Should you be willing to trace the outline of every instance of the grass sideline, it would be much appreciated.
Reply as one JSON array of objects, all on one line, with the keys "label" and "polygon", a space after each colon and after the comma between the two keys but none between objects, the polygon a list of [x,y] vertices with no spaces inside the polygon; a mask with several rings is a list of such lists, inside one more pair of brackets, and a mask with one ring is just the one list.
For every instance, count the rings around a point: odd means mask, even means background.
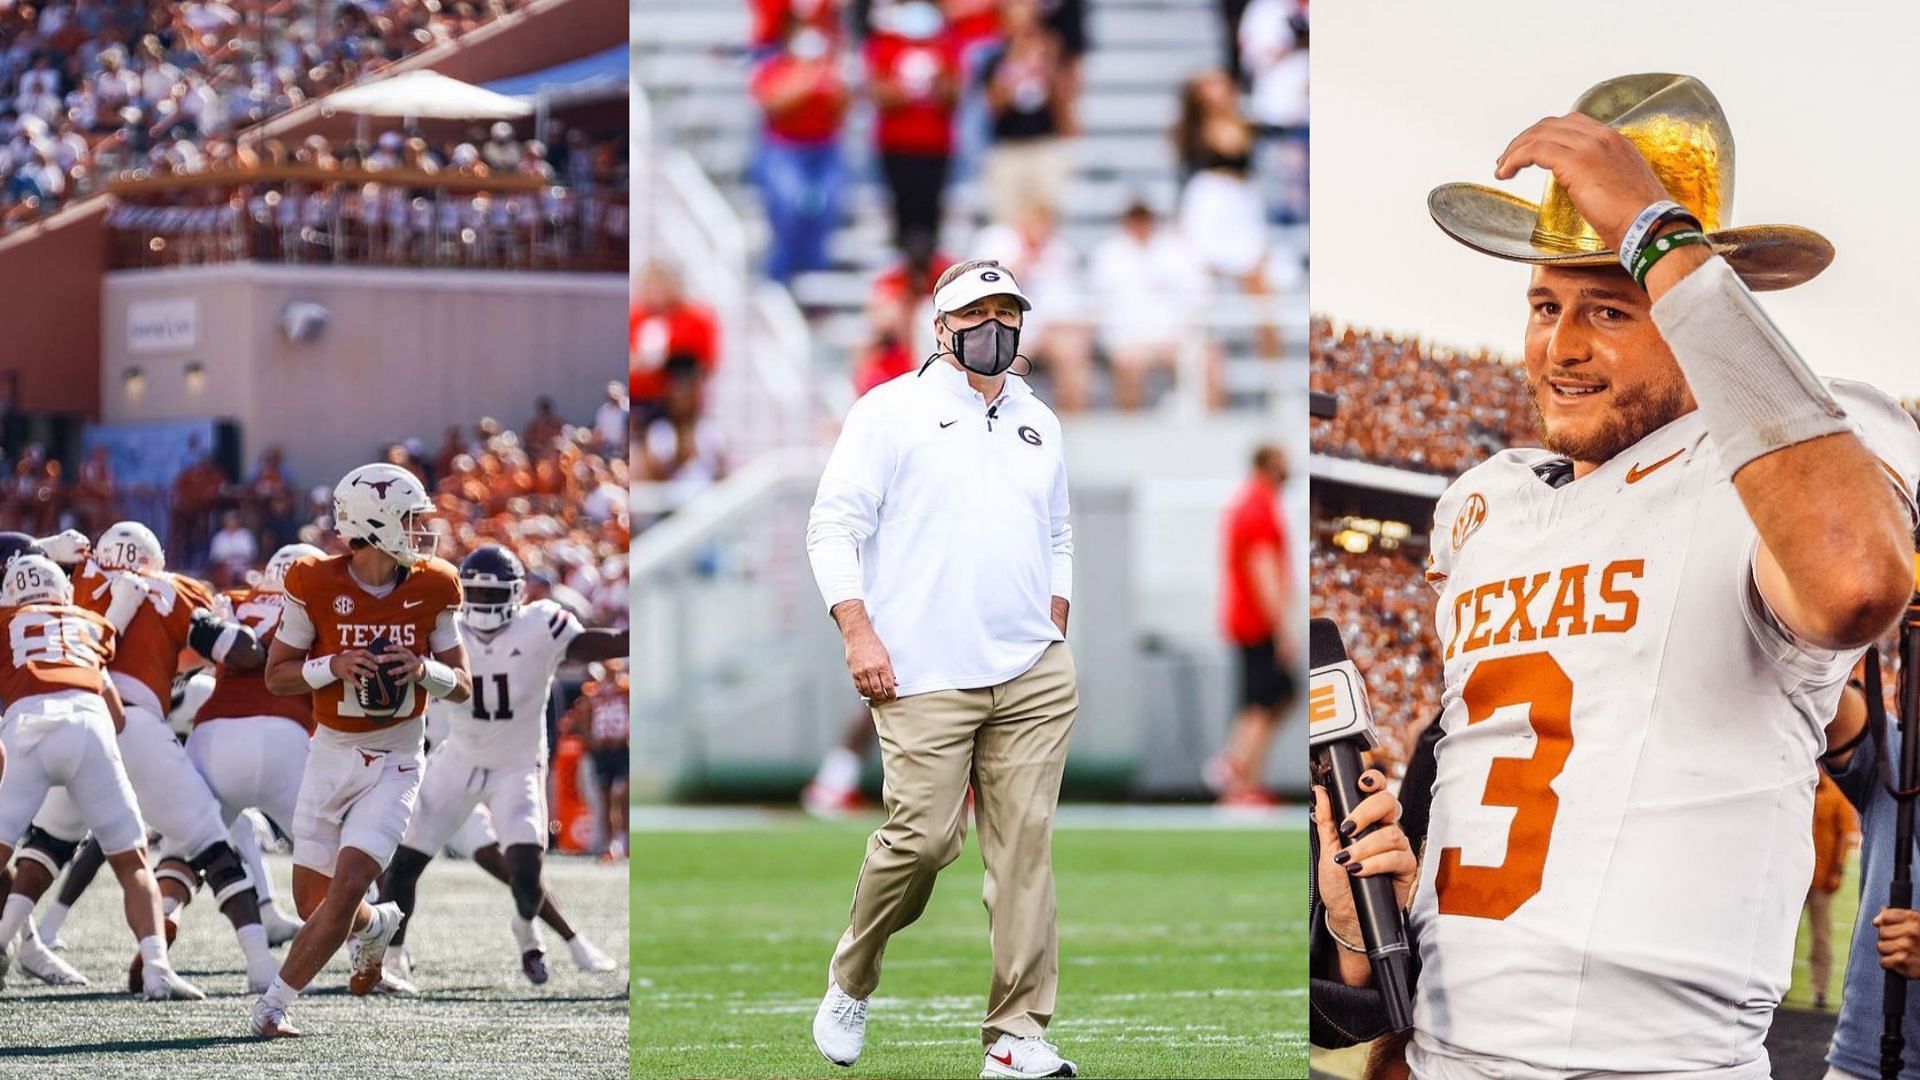
[{"label": "grass sideline", "polygon": [[[117,884],[106,870],[85,895],[62,932],[68,958],[92,979],[92,986],[50,988],[15,970],[0,993],[0,1076],[197,1080],[201,1078],[383,1080],[421,1077],[612,1078],[627,1074],[625,972],[596,976],[579,971],[555,936],[547,932],[550,982],[536,989],[524,980],[508,928],[512,900],[505,888],[469,862],[438,859],[422,879],[418,923],[409,936],[423,993],[419,999],[360,999],[347,995],[344,949],[315,982],[319,992],[298,1001],[291,1015],[308,1037],[274,1042],[251,1039],[247,1025],[254,996],[245,992],[244,972],[230,928],[203,889],[187,912],[173,954],[175,967],[210,996],[203,1003],[149,1003],[125,993],[126,966],[133,951]],[[562,910],[582,932],[618,959],[627,934],[626,867],[558,857],[549,863],[548,879]],[[285,895],[292,869],[286,856],[271,856],[270,871]]]},{"label": "grass sideline", "polygon": [[[978,1033],[989,973],[986,917],[979,899],[982,869],[975,842],[944,874],[921,920],[890,942],[884,983],[873,1002],[866,1053],[850,1070],[831,1066],[814,1050],[808,1030],[824,985],[827,960],[844,924],[867,833],[877,821],[824,825],[797,817],[769,828],[726,832],[642,832],[634,838],[633,1077],[952,1077],[977,1075],[982,1061]],[[1306,1075],[1304,879],[1306,839],[1302,828],[1237,831],[1061,828],[1054,839],[1062,954],[1060,997],[1050,1036],[1088,1077],[1277,1077]]]}]

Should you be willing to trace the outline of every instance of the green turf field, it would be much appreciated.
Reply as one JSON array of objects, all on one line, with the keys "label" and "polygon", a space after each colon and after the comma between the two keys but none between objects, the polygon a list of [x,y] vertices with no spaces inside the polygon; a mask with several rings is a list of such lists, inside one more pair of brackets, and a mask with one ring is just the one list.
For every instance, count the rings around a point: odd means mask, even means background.
[{"label": "green turf field", "polygon": [[[811,1044],[810,1021],[825,987],[827,961],[842,930],[870,822],[830,826],[796,818],[774,826],[725,832],[644,832],[634,840],[632,1064],[634,1077],[977,1077],[982,1061],[978,1030],[989,976],[986,916],[980,902],[981,866],[975,843],[944,873],[924,917],[889,944],[884,982],[872,1001],[866,1052],[851,1070],[828,1065]],[[1297,828],[1245,830],[1063,827],[1054,839],[1063,962],[1058,1008],[1049,1036],[1087,1077],[1296,1077],[1305,1075],[1304,830]]]},{"label": "green turf field", "polygon": [[[574,967],[563,945],[548,933],[550,981],[538,989],[525,982],[508,928],[512,907],[507,890],[470,863],[438,859],[421,881],[418,925],[409,932],[421,999],[356,999],[347,993],[344,953],[315,981],[320,993],[299,1000],[291,1016],[308,1037],[268,1043],[250,1038],[247,1024],[252,1003],[231,929],[202,892],[187,912],[173,954],[175,968],[210,995],[205,1003],[151,1003],[125,994],[126,965],[133,951],[112,873],[104,870],[63,929],[67,958],[94,980],[82,988],[47,988],[16,970],[0,993],[0,1076],[197,1080],[201,1078],[469,1078],[621,1077],[626,1065],[626,986],[624,973],[589,975]],[[621,958],[627,929],[625,866],[558,857],[549,864],[548,879],[564,914],[608,953]],[[286,857],[271,857],[271,873],[284,891],[292,874]]]}]

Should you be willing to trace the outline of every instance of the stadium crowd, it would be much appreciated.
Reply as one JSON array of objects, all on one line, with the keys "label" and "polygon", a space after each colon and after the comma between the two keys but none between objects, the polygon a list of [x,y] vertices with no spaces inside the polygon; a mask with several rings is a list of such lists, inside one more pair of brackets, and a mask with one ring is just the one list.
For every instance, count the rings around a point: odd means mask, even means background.
[{"label": "stadium crowd", "polygon": [[1333,420],[1316,418],[1311,421],[1311,447],[1317,453],[1449,476],[1457,475],[1503,447],[1535,443],[1535,419],[1521,368],[1483,353],[1462,355],[1424,346],[1418,341],[1346,328],[1337,330],[1329,319],[1315,318],[1310,331],[1310,383],[1312,390],[1331,394],[1339,401],[1339,413]]},{"label": "stadium crowd", "polygon": [[0,6],[0,161],[0,231],[50,212],[97,189],[102,179],[135,164],[193,169],[231,150],[234,133],[514,9],[520,0],[396,0],[305,7],[276,0],[194,0],[182,4],[146,0],[50,0]]},{"label": "stadium crowd", "polygon": [[1317,529],[1311,552],[1311,616],[1330,618],[1343,629],[1349,656],[1367,680],[1368,695],[1382,743],[1378,762],[1394,777],[1403,771],[1419,733],[1438,714],[1442,681],[1437,638],[1433,623],[1435,599],[1416,554],[1404,549],[1353,554],[1331,545]]}]

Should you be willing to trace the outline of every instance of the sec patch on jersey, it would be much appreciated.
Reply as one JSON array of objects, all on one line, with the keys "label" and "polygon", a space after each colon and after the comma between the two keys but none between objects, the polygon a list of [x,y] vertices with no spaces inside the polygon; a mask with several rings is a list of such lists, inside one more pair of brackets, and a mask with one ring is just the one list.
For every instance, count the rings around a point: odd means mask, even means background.
[{"label": "sec patch on jersey", "polygon": [[[405,689],[400,680],[401,663],[391,661],[379,664],[375,675],[360,678],[356,684],[356,695],[361,709],[371,718],[392,718],[400,712],[405,700]],[[369,645],[368,651],[376,656],[383,655],[395,648],[391,638],[382,634]]]}]

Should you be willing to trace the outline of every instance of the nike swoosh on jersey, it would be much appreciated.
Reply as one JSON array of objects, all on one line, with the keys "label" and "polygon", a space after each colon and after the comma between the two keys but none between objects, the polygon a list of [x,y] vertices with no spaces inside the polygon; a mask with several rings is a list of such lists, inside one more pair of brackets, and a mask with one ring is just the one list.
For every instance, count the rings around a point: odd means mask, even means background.
[{"label": "nike swoosh on jersey", "polygon": [[403,609],[409,610],[424,603],[424,600],[415,600],[413,601],[405,601],[402,605]]},{"label": "nike swoosh on jersey", "polygon": [[1626,483],[1631,484],[1635,483],[1657,469],[1674,460],[1686,452],[1684,448],[1646,466],[1635,465],[1629,468],[1626,477]]}]

